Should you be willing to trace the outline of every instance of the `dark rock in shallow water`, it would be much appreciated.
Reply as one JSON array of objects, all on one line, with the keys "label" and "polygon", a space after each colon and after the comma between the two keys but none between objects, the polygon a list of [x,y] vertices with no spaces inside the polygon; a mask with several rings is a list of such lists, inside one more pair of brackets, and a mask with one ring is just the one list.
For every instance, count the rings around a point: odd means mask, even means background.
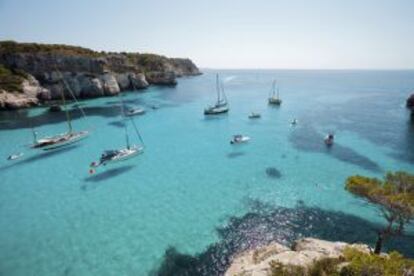
[{"label": "dark rock in shallow water", "polygon": [[239,157],[245,155],[245,153],[243,152],[230,152],[232,153],[228,153],[227,156],[229,158],[234,158]]},{"label": "dark rock in shallow water", "polygon": [[268,177],[275,178],[281,178],[282,176],[281,172],[277,169],[274,167],[269,167],[266,169],[266,173]]},{"label": "dark rock in shallow water", "polygon": [[407,99],[406,104],[407,108],[409,108],[413,110],[414,110],[414,94],[413,94]]}]

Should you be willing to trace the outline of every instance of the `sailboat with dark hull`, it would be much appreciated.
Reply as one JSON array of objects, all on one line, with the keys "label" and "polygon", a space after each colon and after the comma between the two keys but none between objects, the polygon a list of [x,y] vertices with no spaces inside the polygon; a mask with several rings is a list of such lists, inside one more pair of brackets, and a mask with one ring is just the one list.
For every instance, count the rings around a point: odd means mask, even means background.
[{"label": "sailboat with dark hull", "polygon": [[208,107],[204,110],[204,114],[207,115],[211,115],[227,113],[229,111],[229,107],[225,93],[222,84],[221,84],[219,79],[219,75],[217,73],[216,78],[216,82],[217,98],[217,102],[213,105]]},{"label": "sailboat with dark hull", "polygon": [[[88,136],[89,132],[85,130],[81,131],[74,131],[72,126],[70,114],[66,106],[65,96],[62,90],[62,102],[64,106],[68,128],[67,132],[59,134],[53,136],[45,137],[38,139],[37,134],[33,129],[33,135],[34,141],[31,147],[35,149],[50,150],[61,148],[78,142],[82,140]],[[63,81],[65,85],[74,98],[74,94],[70,91],[70,87]]]},{"label": "sailboat with dark hull", "polygon": [[[104,166],[114,163],[127,160],[132,158],[144,152],[143,140],[138,130],[132,117],[126,117],[124,109],[124,105],[121,99],[121,114],[124,122],[123,123],[125,134],[125,140],[126,144],[125,148],[116,149],[112,150],[105,150],[101,155],[99,161],[92,162],[90,165],[90,172],[91,174],[95,172],[95,168],[97,168],[103,165]],[[130,143],[127,122],[127,118],[130,121],[139,139],[141,144],[137,145],[133,144],[132,146]]]},{"label": "sailboat with dark hull", "polygon": [[270,97],[269,95],[268,103],[272,105],[281,105],[282,101],[279,96],[279,87],[277,87],[277,94],[276,91],[276,80],[274,80],[272,84],[272,91]]}]

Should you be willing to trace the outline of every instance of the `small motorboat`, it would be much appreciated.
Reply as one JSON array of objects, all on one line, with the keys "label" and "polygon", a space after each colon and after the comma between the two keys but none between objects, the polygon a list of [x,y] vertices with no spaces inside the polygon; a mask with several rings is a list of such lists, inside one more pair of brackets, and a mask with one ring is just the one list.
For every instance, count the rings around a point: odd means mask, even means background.
[{"label": "small motorboat", "polygon": [[334,142],[334,136],[333,134],[329,134],[325,137],[324,141],[327,146],[332,146]]},{"label": "small motorboat", "polygon": [[292,126],[297,125],[298,121],[296,118],[292,120],[291,123]]},{"label": "small motorboat", "polygon": [[8,156],[7,160],[11,161],[14,160],[18,159],[24,155],[24,153],[15,153],[17,154],[13,154],[9,156]]},{"label": "small motorboat", "polygon": [[141,115],[145,114],[145,109],[141,108],[134,108],[127,110],[125,113],[126,116],[130,116]]},{"label": "small motorboat", "polygon": [[248,142],[250,139],[250,137],[239,134],[236,135],[235,134],[230,142],[230,144],[239,144]]},{"label": "small motorboat", "polygon": [[251,115],[250,113],[248,117],[250,119],[256,119],[261,118],[261,114],[260,113],[252,112],[251,111]]}]

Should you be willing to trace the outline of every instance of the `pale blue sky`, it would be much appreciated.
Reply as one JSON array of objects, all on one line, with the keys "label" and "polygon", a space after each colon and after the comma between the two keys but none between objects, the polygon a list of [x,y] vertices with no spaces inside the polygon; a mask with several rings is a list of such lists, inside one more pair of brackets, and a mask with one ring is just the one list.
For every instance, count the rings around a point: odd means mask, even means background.
[{"label": "pale blue sky", "polygon": [[63,43],[83,46],[98,50],[151,52],[178,57],[191,57],[200,67],[225,68],[329,68],[395,69],[414,68],[414,0],[290,0],[233,0],[207,0],[203,1],[191,0],[149,0],[145,1],[121,0],[0,0],[0,40],[9,39],[24,42]]}]

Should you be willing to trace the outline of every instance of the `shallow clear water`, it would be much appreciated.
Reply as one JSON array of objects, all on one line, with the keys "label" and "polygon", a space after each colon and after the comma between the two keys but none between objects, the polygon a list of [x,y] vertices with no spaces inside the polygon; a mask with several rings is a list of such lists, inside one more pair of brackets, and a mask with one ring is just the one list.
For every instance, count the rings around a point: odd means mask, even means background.
[{"label": "shallow clear water", "polygon": [[[341,211],[377,223],[381,221],[374,209],[353,198],[343,188],[346,177],[355,174],[378,176],[389,170],[405,170],[414,173],[414,127],[404,103],[414,85],[414,71],[263,71],[229,70],[220,72],[230,104],[230,114],[214,117],[204,117],[203,108],[215,100],[215,72],[207,70],[202,76],[181,79],[175,88],[152,87],[144,91],[125,93],[123,99],[129,105],[141,105],[149,112],[134,119],[145,141],[145,153],[126,162],[100,169],[92,176],[88,175],[89,163],[96,160],[103,150],[125,146],[124,131],[119,113],[118,98],[103,98],[81,102],[88,117],[84,120],[75,108],[72,113],[75,130],[92,129],[92,136],[78,144],[58,151],[44,152],[29,150],[23,146],[31,142],[31,126],[44,135],[65,131],[64,114],[49,113],[42,108],[16,112],[0,113],[0,178],[0,275],[145,275],[157,268],[170,245],[182,252],[192,254],[202,251],[218,240],[216,228],[227,224],[230,217],[243,215],[249,211],[248,201],[253,200],[293,209],[298,201],[330,211]],[[266,105],[273,77],[279,81],[283,104],[279,109]],[[237,133],[249,135],[252,139],[247,145],[229,145],[230,136]],[[323,137],[332,130],[336,135],[336,143],[329,151],[323,144]],[[5,161],[7,155],[24,151],[25,157],[14,161]],[[262,119],[250,121],[247,117],[251,111],[261,112]],[[292,128],[288,122],[297,117],[299,124]],[[139,142],[130,126],[131,140]],[[155,104],[159,109],[150,109]]]}]

